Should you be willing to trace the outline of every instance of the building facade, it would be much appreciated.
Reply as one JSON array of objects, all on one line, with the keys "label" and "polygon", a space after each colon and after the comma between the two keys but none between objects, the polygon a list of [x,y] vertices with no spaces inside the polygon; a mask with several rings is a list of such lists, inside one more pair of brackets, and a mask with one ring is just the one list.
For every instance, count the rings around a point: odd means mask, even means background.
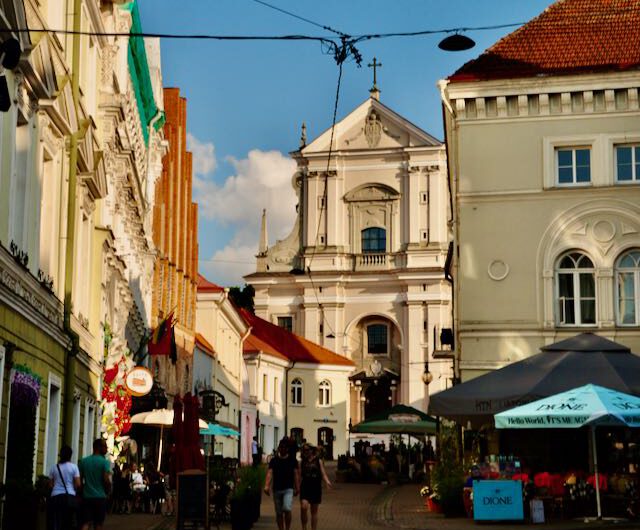
[{"label": "building facade", "polygon": [[[208,414],[208,419],[240,432],[240,414],[242,407],[243,358],[242,353],[243,342],[248,335],[249,327],[229,299],[228,290],[214,284],[199,274],[198,281],[196,312],[196,328],[205,343],[210,344],[215,353],[212,359],[210,376],[196,371],[194,365],[194,388],[202,399],[203,410]],[[230,457],[239,457],[237,438],[219,437],[216,441],[215,453]],[[215,406],[216,396],[221,407],[215,411],[215,417],[211,412],[211,406]]]},{"label": "building facade", "polygon": [[[250,327],[250,334],[244,342],[243,349],[248,375],[249,395],[253,396],[257,413],[256,429],[258,440],[265,454],[273,454],[283,436],[294,436],[300,445],[304,441],[324,447],[326,458],[331,459],[347,452],[350,403],[349,377],[355,366],[353,361],[261,318],[241,308],[240,313]],[[241,422],[244,440],[252,439],[254,430],[249,415]]]},{"label": "building facade", "polygon": [[[95,0],[51,1],[44,4],[28,0],[2,3],[3,29],[28,28],[34,32],[14,34],[23,51],[16,69],[4,72],[12,106],[1,115],[0,171],[0,454],[0,468],[5,485],[15,484],[18,492],[40,474],[47,474],[63,443],[72,446],[75,459],[90,452],[93,439],[100,435],[102,375],[109,361],[105,354],[127,355],[139,347],[149,318],[150,236],[145,183],[156,178],[147,168],[154,147],[135,137],[148,128],[133,77],[145,73],[141,56],[145,43],[124,37],[65,35],[37,31],[46,27],[91,33],[126,32],[139,20],[135,3],[126,5]],[[151,74],[147,66],[146,81],[150,83]]]},{"label": "building facade", "polygon": [[[268,247],[265,219],[257,261],[257,271],[245,278],[255,289],[255,314],[351,359],[355,365],[352,380],[349,417],[354,424],[398,402],[425,409],[429,393],[446,387],[451,376],[451,362],[432,357],[443,348],[440,338],[442,330],[451,327],[451,294],[445,271],[448,243],[447,217],[448,213],[447,167],[444,145],[380,102],[378,90],[374,87],[369,98],[336,125],[331,147],[331,129],[307,145],[303,134],[301,149],[290,154],[299,166],[291,179],[298,198],[297,219],[290,236]],[[427,388],[421,378],[428,360],[433,383]]]},{"label": "building facade", "polygon": [[[627,43],[639,34],[640,4],[628,1],[594,2],[583,0],[567,0],[557,3],[441,82],[451,183],[454,201],[457,352],[462,379],[467,379],[536,353],[542,346],[585,331],[595,332],[640,352],[640,250],[640,186],[640,108],[638,104],[640,49]],[[594,30],[607,38],[596,40]]]},{"label": "building facade", "polygon": [[187,102],[177,88],[164,88],[164,108],[166,115],[164,137],[168,144],[168,150],[162,161],[162,175],[155,185],[153,221],[153,238],[157,252],[154,270],[151,325],[155,327],[165,317],[173,313],[178,358],[175,365],[167,357],[157,357],[152,360],[154,373],[158,382],[170,398],[190,391],[193,380],[192,368],[195,339],[198,256],[197,229],[198,206],[192,200],[192,154],[187,151],[186,141],[187,131]]}]

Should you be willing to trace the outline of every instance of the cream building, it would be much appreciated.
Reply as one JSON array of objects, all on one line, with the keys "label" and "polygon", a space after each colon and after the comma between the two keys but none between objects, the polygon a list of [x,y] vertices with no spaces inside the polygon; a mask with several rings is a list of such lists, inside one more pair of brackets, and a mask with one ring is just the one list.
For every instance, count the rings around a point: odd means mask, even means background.
[{"label": "cream building", "polygon": [[[451,185],[454,194],[456,335],[461,375],[465,380],[538,352],[539,347],[585,331],[594,331],[640,352],[640,108],[638,103],[640,49],[626,44],[639,35],[640,9],[620,9],[629,3],[567,0],[554,4],[541,15],[502,40],[440,84],[445,114]],[[591,30],[595,25],[606,38],[597,43]]]},{"label": "cream building", "polygon": [[[91,452],[91,443],[99,434],[101,379],[107,342],[115,356],[138,348],[148,321],[148,274],[153,258],[146,234],[148,196],[144,183],[154,179],[152,150],[142,138],[149,124],[143,121],[132,77],[144,44],[125,37],[56,34],[38,31],[46,27],[87,33],[128,32],[136,15],[135,2],[125,9],[117,2],[86,0],[36,2],[29,0],[2,2],[2,26],[31,29],[16,35],[23,51],[17,69],[5,72],[11,103],[9,110],[1,114],[0,183],[0,374],[2,482],[20,483],[48,472],[64,442],[72,446],[75,459]],[[15,397],[19,379],[26,377],[35,391],[35,404],[26,405]],[[149,65],[134,73],[150,82]],[[129,62],[129,46],[138,46]],[[32,445],[35,453],[23,449]]]},{"label": "cream building", "polygon": [[255,429],[249,416],[242,422],[244,440],[251,440],[256,433],[265,455],[272,454],[283,436],[294,436],[300,445],[304,440],[314,445],[323,445],[326,458],[331,459],[347,452],[347,437],[350,405],[349,376],[353,371],[354,363],[350,360],[265,320],[241,308],[240,313],[250,327],[250,333],[243,345],[244,356],[248,376],[249,392],[257,412]]},{"label": "cream building", "polygon": [[[242,387],[244,367],[242,351],[243,343],[249,332],[249,327],[229,299],[228,290],[214,284],[199,274],[196,304],[196,330],[214,350],[214,355],[211,359],[212,367],[210,374],[194,365],[194,389],[200,395],[212,390],[218,393],[222,398],[222,405],[215,417],[216,422],[240,431],[240,413],[242,409]],[[238,442],[236,438],[216,437],[215,453],[228,457],[238,457]],[[203,402],[206,410],[209,404]]]},{"label": "cream building", "polygon": [[[443,144],[380,102],[376,86],[368,99],[336,124],[332,146],[330,129],[307,145],[304,130],[300,149],[290,154],[299,167],[291,180],[298,198],[298,216],[290,236],[268,247],[265,219],[255,273],[245,278],[255,289],[255,314],[351,359],[355,363],[348,416],[354,424],[397,402],[426,409],[428,394],[446,387],[451,376],[451,361],[433,359],[433,353],[443,349],[440,338],[443,328],[451,328],[451,294],[444,272],[448,246],[448,200],[446,155]],[[428,359],[433,381],[427,388],[421,379]]]}]

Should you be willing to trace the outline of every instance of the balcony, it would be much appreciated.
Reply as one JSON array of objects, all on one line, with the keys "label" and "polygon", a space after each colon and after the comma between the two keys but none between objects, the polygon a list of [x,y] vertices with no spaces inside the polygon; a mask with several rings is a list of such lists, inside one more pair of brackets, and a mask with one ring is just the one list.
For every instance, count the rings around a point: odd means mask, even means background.
[{"label": "balcony", "polygon": [[390,253],[364,253],[353,255],[353,271],[363,271],[386,270],[395,267],[395,255]]}]

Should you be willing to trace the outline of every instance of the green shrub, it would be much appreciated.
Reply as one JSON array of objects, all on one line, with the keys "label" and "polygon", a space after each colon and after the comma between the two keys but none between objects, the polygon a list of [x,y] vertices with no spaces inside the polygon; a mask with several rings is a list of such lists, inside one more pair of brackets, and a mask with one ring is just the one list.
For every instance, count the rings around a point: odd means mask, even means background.
[{"label": "green shrub", "polygon": [[464,482],[464,469],[459,457],[459,445],[457,429],[454,423],[441,420],[438,443],[439,455],[431,475],[431,485],[437,496],[443,512],[447,517],[464,514],[463,494]]}]

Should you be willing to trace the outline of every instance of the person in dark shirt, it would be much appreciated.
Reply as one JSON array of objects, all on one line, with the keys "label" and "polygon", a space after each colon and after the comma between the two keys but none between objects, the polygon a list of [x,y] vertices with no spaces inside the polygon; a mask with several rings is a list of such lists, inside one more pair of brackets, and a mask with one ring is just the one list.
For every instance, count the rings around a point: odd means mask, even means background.
[{"label": "person in dark shirt", "polygon": [[318,449],[306,444],[302,450],[302,458],[300,466],[301,482],[300,496],[301,506],[301,522],[303,530],[307,530],[308,515],[309,509],[311,513],[311,529],[316,530],[318,522],[318,509],[321,502],[322,494],[322,481],[330,489],[331,483],[325,471],[323,463]]},{"label": "person in dark shirt", "polygon": [[298,495],[300,484],[300,475],[297,460],[290,457],[290,441],[285,437],[280,441],[276,455],[270,461],[265,483],[264,493],[269,496],[272,488],[277,522],[279,530],[289,530],[291,526],[291,514],[293,497]]}]

